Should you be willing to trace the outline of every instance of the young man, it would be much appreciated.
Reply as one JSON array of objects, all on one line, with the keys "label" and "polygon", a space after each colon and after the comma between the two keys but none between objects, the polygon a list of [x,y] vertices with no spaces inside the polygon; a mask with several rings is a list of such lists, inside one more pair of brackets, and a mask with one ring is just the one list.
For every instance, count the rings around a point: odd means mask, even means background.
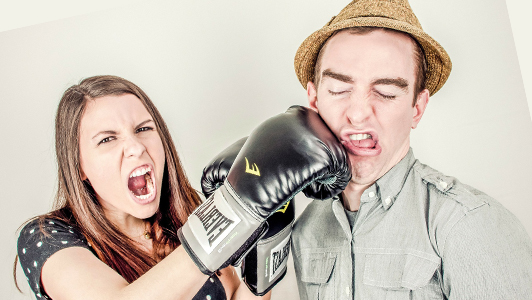
[{"label": "young man", "polygon": [[445,50],[424,32],[406,0],[354,0],[325,26],[308,37],[299,48],[295,60],[296,73],[307,92],[310,107],[318,112],[347,150],[352,169],[352,180],[341,196],[324,201],[312,201],[294,225],[292,248],[297,279],[301,299],[532,299],[532,241],[518,220],[499,203],[485,194],[417,161],[410,146],[410,132],[420,122],[430,97],[442,87],[450,73],[451,63]]}]

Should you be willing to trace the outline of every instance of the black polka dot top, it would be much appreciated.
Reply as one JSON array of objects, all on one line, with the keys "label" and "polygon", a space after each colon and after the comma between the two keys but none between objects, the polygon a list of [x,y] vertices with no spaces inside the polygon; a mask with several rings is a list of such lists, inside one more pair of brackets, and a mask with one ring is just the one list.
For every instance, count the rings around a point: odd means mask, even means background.
[{"label": "black polka dot top", "polygon": [[[92,251],[89,243],[79,231],[62,221],[53,219],[45,219],[43,224],[42,231],[39,227],[39,220],[37,219],[28,223],[21,231],[18,240],[17,248],[21,266],[26,276],[31,289],[35,295],[37,299],[52,299],[46,293],[41,284],[41,280],[40,275],[42,266],[51,255],[60,250],[70,247],[82,247]],[[207,280],[203,286],[192,300],[203,300],[226,299],[225,292],[222,284],[215,274]]]}]

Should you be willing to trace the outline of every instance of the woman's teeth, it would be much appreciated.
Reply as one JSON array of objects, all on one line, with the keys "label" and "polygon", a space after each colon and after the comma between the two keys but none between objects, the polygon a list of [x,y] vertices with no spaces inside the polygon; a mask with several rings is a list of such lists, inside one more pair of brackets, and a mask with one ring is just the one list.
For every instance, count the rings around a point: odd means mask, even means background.
[{"label": "woman's teeth", "polygon": [[135,171],[131,173],[130,178],[140,176],[145,174],[151,171],[151,167],[146,167],[148,168],[142,168]]},{"label": "woman's teeth", "polygon": [[151,176],[150,172],[152,171],[150,166],[149,167],[141,168],[131,173],[128,183],[128,187],[133,194],[136,198],[141,200],[145,200],[153,196],[155,191],[153,182]]},{"label": "woman's teeth", "polygon": [[148,190],[148,194],[144,195],[135,195],[136,198],[143,200],[150,198],[153,194],[154,193],[153,184],[151,178],[148,176],[146,176],[146,189]]},{"label": "woman's teeth", "polygon": [[352,140],[358,141],[359,140],[370,139],[373,137],[369,134],[354,134],[349,136],[349,138]]}]

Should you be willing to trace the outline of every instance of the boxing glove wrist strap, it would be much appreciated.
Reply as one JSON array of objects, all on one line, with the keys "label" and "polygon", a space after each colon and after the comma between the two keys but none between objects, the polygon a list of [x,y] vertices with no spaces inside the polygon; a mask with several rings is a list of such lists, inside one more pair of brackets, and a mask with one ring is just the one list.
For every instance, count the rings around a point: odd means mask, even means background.
[{"label": "boxing glove wrist strap", "polygon": [[178,230],[178,235],[186,251],[203,273],[211,274],[215,271],[239,260],[264,233],[266,223],[236,201],[224,184],[214,194],[203,203],[189,216],[188,221]]}]

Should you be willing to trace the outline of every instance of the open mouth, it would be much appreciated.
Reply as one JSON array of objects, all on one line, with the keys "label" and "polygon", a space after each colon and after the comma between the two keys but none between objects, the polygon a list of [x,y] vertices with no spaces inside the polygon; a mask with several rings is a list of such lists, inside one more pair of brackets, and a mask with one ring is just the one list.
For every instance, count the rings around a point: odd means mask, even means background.
[{"label": "open mouth", "polygon": [[155,190],[154,185],[152,168],[149,166],[143,166],[138,168],[131,172],[130,176],[128,180],[128,187],[131,192],[136,198],[140,200],[144,200],[148,199],[153,195]]},{"label": "open mouth", "polygon": [[348,135],[342,140],[342,144],[346,149],[350,153],[356,156],[371,157],[379,155],[383,151],[379,143],[377,136],[370,133],[357,133]]},{"label": "open mouth", "polygon": [[375,147],[377,143],[373,138],[371,134],[354,134],[349,136],[352,145],[356,147],[363,148],[375,148]]}]

